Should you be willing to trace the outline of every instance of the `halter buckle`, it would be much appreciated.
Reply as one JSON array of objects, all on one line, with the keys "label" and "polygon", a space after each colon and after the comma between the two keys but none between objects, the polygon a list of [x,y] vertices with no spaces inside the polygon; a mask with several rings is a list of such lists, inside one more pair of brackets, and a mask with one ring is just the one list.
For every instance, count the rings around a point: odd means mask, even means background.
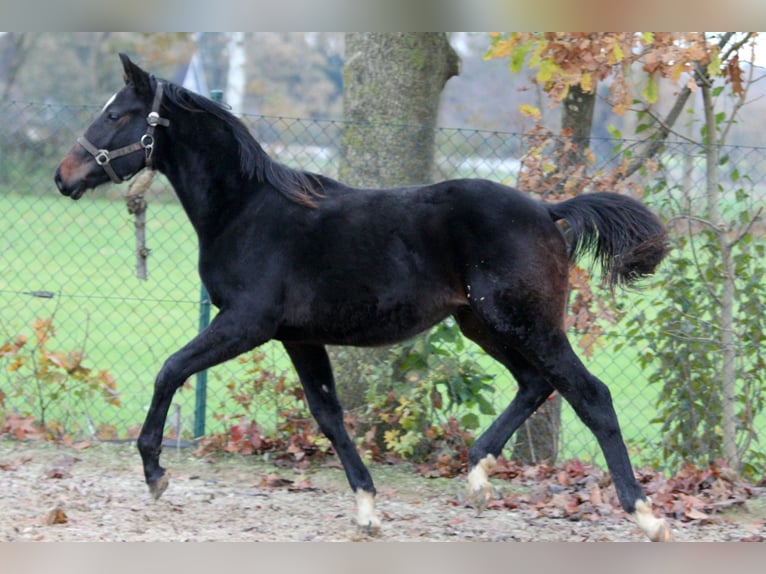
[{"label": "halter buckle", "polygon": [[156,127],[157,125],[161,125],[167,127],[169,124],[169,120],[161,117],[157,111],[151,111],[147,117],[147,122],[149,126]]},{"label": "halter buckle", "polygon": [[140,144],[144,149],[149,150],[153,149],[154,145],[154,139],[153,135],[149,134],[145,134],[141,137]]},{"label": "halter buckle", "polygon": [[108,165],[111,159],[109,151],[104,149],[99,149],[94,156],[95,162],[100,166]]},{"label": "halter buckle", "polygon": [[147,133],[142,136],[140,140],[140,144],[145,151],[145,159],[147,167],[151,167],[151,159],[153,154],[154,144],[154,138],[152,134]]}]

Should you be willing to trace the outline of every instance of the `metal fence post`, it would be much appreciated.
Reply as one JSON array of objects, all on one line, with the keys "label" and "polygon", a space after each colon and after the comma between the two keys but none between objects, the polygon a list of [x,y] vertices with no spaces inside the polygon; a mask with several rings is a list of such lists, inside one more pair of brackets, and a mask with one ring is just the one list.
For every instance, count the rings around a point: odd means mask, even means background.
[{"label": "metal fence post", "polygon": [[[194,438],[203,437],[205,433],[205,428],[207,389],[207,369],[197,373],[196,378],[195,404],[194,427]],[[209,295],[204,285],[201,283],[200,290],[199,319],[199,331],[204,330],[208,325],[210,321],[210,309],[211,305]],[[222,90],[211,90],[210,95],[211,99],[217,102],[222,102],[223,94]]]}]

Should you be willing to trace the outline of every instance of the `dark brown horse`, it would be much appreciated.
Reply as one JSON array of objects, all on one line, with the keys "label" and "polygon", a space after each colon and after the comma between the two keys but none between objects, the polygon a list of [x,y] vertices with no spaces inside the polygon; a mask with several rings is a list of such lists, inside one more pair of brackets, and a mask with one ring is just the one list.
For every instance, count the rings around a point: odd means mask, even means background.
[{"label": "dark brown horse", "polygon": [[[596,437],[604,453],[621,504],[652,540],[668,540],[671,534],[664,520],[656,518],[633,473],[607,386],[587,371],[569,344],[564,329],[569,263],[587,251],[600,262],[609,284],[628,283],[653,271],[665,255],[665,231],[659,219],[636,200],[612,193],[589,193],[554,205],[537,201],[514,189],[485,180],[456,180],[430,185],[388,189],[354,189],[329,178],[292,169],[271,160],[242,123],[221,106],[173,84],[156,79],[121,54],[126,83],[62,160],[54,177],[60,192],[74,199],[110,180],[125,181],[147,165],[167,175],[199,237],[199,273],[219,313],[207,328],[165,362],[156,378],[152,402],[137,443],[151,495],[159,498],[169,483],[159,461],[164,424],[174,393],[188,377],[273,339],[281,340],[303,384],[310,409],[339,456],[357,500],[357,524],[368,530],[378,530],[373,481],[346,431],[325,344],[371,346],[405,340],[452,315],[462,331],[507,368],[518,384],[518,395],[471,447],[469,482],[471,498],[480,508],[491,499],[489,474],[496,458],[514,431],[555,389],[565,398]],[[557,221],[564,220],[566,237]]]}]

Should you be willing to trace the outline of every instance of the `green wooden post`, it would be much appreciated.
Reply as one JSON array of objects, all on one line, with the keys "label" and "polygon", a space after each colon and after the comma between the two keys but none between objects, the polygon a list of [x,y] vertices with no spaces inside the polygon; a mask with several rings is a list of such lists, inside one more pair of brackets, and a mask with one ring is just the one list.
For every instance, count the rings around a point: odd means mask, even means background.
[{"label": "green wooden post", "polygon": [[[205,432],[206,405],[207,393],[207,370],[203,370],[196,374],[195,408],[194,427],[194,437],[197,438],[204,436]],[[206,328],[210,321],[211,304],[208,292],[203,283],[200,288],[199,321],[199,330],[200,332]],[[222,102],[223,93],[222,90],[211,90],[210,94],[210,98],[217,102]]]},{"label": "green wooden post", "polygon": [[[197,438],[204,436],[205,432],[206,403],[207,385],[207,369],[196,373],[195,409],[194,428],[194,437]],[[201,285],[200,292],[199,317],[199,331],[205,330],[210,320],[210,302],[208,293],[204,285]]]}]

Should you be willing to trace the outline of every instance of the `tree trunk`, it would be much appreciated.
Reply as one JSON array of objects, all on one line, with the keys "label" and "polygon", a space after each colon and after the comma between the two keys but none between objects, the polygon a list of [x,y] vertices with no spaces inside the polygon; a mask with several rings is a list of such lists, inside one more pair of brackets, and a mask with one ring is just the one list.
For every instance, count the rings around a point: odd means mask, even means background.
[{"label": "tree trunk", "polygon": [[585,163],[584,153],[589,147],[596,96],[595,85],[592,92],[586,92],[579,84],[570,88],[564,101],[564,112],[562,118],[562,133],[569,137],[574,146],[566,156],[565,161],[568,167],[574,167]]},{"label": "tree trunk", "polygon": [[226,100],[234,113],[242,113],[244,100],[246,80],[245,66],[246,62],[245,32],[232,32],[227,34],[228,38],[227,46],[228,54],[228,64],[225,94]]},{"label": "tree trunk", "polygon": [[[529,465],[543,461],[555,463],[558,453],[561,424],[561,397],[556,393],[551,400],[546,401],[514,434],[513,459]],[[595,85],[592,92],[586,92],[579,85],[571,87],[564,101],[562,120],[562,133],[575,145],[571,146],[564,145],[570,141],[561,141],[565,152],[560,159],[559,171],[566,173],[581,165],[587,165],[584,154],[589,146],[596,94]],[[565,178],[551,191],[554,197],[561,197],[564,193],[563,186]]]},{"label": "tree trunk", "polygon": [[[431,182],[433,175],[434,136],[440,96],[447,79],[458,73],[459,59],[449,43],[446,33],[346,33],[345,50],[343,106],[346,124],[341,143],[340,180],[351,185],[373,187],[384,187]],[[341,402],[347,409],[364,408],[368,403],[367,393],[373,376],[390,379],[392,354],[391,348],[372,349],[330,348]]]},{"label": "tree trunk", "polygon": [[706,188],[708,215],[709,221],[716,233],[722,268],[720,306],[719,315],[721,358],[721,388],[723,453],[727,464],[734,469],[739,469],[740,463],[736,441],[736,415],[735,411],[736,393],[736,349],[734,332],[735,280],[731,246],[728,240],[726,223],[721,214],[720,205],[719,166],[719,143],[716,137],[717,131],[714,106],[710,86],[705,83],[702,87],[702,91],[706,128]]},{"label": "tree trunk", "polygon": [[3,86],[2,92],[0,92],[0,99],[7,99],[10,95],[13,88],[19,72],[31,50],[37,42],[39,38],[39,34],[31,34],[23,32],[19,33],[15,32],[6,32],[8,37],[5,43],[5,48],[0,55],[0,82]]},{"label": "tree trunk", "polygon": [[514,441],[512,459],[527,464],[536,464],[544,461],[552,465],[557,460],[561,426],[561,397],[557,392],[547,401],[542,404],[535,413],[524,422],[514,434]]},{"label": "tree trunk", "polygon": [[345,37],[344,96],[343,100],[344,118],[348,123],[344,130],[341,145],[340,179],[353,185],[381,187],[431,182],[433,173],[434,133],[440,95],[447,80],[458,73],[459,59],[449,43],[446,33],[348,33]]}]

